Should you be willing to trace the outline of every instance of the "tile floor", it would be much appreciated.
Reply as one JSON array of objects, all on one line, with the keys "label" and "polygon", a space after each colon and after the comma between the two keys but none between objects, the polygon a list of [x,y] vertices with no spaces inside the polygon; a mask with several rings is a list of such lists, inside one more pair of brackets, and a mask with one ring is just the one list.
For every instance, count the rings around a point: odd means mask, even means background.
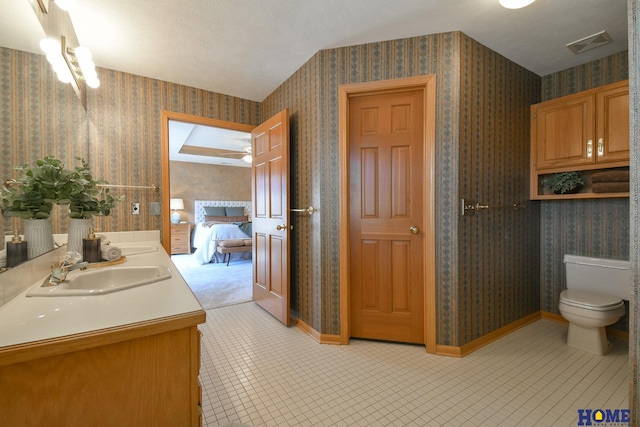
[{"label": "tile floor", "polygon": [[602,358],[565,346],[566,325],[546,320],[539,320],[461,359],[430,355],[420,346],[352,340],[349,346],[322,345],[295,327],[286,328],[254,303],[246,303],[207,311],[207,322],[203,326],[201,380],[203,388],[204,426],[248,425],[255,426],[577,426],[579,409],[627,409],[629,388],[628,343],[615,339],[612,351]]}]

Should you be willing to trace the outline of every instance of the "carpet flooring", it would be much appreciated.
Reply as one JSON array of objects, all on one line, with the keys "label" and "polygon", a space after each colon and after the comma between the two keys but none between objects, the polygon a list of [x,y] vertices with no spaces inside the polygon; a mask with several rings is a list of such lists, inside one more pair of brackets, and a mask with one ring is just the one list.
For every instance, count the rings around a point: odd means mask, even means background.
[{"label": "carpet flooring", "polygon": [[252,260],[238,260],[232,259],[229,266],[221,262],[201,265],[196,262],[192,255],[171,255],[172,261],[205,310],[252,301]]}]

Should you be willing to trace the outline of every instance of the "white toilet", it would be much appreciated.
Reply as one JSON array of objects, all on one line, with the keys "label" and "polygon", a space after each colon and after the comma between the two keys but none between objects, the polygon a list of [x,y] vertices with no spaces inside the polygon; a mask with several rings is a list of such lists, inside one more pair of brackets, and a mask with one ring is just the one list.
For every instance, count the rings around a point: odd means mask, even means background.
[{"label": "white toilet", "polygon": [[606,354],[609,349],[609,344],[604,327],[615,323],[626,313],[623,299],[628,301],[630,293],[630,275],[629,262],[625,261],[569,255],[565,255],[564,260],[566,276],[567,289],[560,293],[559,312],[569,323],[567,342],[569,346],[600,355]]}]

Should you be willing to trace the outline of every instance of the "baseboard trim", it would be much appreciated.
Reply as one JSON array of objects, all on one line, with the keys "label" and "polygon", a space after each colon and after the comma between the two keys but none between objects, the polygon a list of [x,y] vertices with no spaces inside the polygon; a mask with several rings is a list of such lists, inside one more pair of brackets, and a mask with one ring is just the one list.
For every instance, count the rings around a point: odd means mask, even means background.
[{"label": "baseboard trim", "polygon": [[543,311],[541,311],[541,318],[544,319],[553,321],[561,323],[568,324],[568,321],[563,317],[559,314]]},{"label": "baseboard trim", "polygon": [[[568,324],[567,320],[559,314],[543,311],[533,313],[474,340],[461,346],[454,346],[437,344],[435,354],[441,356],[462,358],[491,343],[525,326],[538,320],[543,319]],[[321,344],[337,345],[348,344],[343,342],[340,335],[330,334],[321,334],[302,320],[295,318],[293,320],[298,328]],[[619,338],[629,340],[629,333],[625,331],[609,328],[607,328],[607,333]]]},{"label": "baseboard trim", "polygon": [[461,346],[436,345],[436,354],[439,355],[453,357],[464,357],[496,340],[505,336],[523,327],[540,319],[542,314],[539,312],[535,312],[525,317],[513,322],[487,334]]},{"label": "baseboard trim", "polygon": [[328,334],[322,334],[317,331],[309,325],[303,321],[296,318],[295,323],[298,328],[321,344],[329,344],[338,345],[342,344],[340,335]]}]

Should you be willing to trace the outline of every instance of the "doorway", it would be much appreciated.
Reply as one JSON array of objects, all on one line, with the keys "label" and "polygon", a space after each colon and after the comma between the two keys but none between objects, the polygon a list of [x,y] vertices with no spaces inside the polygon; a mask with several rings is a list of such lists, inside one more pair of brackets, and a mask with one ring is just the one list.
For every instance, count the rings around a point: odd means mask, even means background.
[{"label": "doorway", "polygon": [[[424,343],[428,352],[435,353],[436,338],[435,305],[435,166],[435,75],[340,86],[339,118],[340,122],[340,250],[342,261],[340,267],[340,288],[341,342],[347,344],[351,336],[397,341]],[[372,105],[381,102],[389,112],[387,122],[396,127],[402,122],[418,128],[412,151],[405,143],[399,150],[371,148],[378,137],[371,131],[378,121],[381,109]],[[412,193],[410,181],[401,179],[400,174],[382,171],[383,163],[391,166],[395,163],[396,171],[416,170],[411,179],[417,179],[420,185]],[[393,332],[398,327],[387,328],[383,326],[392,318],[409,325],[411,332],[398,335]],[[384,288],[375,288],[376,295],[363,297],[361,284],[372,280]],[[402,188],[403,202],[391,200],[389,189],[395,185],[397,189]],[[382,264],[390,267],[396,260],[404,269],[376,268]],[[377,306],[380,300],[390,316],[380,314]],[[363,311],[366,315],[364,330],[376,332],[372,335],[363,334]],[[407,97],[411,98],[414,107],[407,109]],[[396,208],[394,220],[390,218],[392,204]],[[367,271],[375,273],[369,277],[358,277]],[[367,135],[371,138],[359,141],[357,135]],[[385,210],[386,220],[378,220]],[[403,237],[394,240],[393,232]],[[397,211],[397,206],[403,206],[404,212]],[[387,160],[379,161],[382,155],[388,156]],[[416,316],[406,316],[409,311],[414,312]],[[370,265],[374,258],[377,265]],[[355,120],[353,114],[361,115]],[[394,299],[403,303],[390,302]]]},{"label": "doorway", "polygon": [[[232,224],[225,224],[206,227],[203,206],[218,206],[214,202],[226,205],[223,201],[246,201],[246,205],[242,203],[228,204],[232,206],[245,206],[245,215],[251,213],[251,165],[241,158],[248,154],[242,150],[250,146],[252,125],[246,125],[179,113],[162,111],[161,119],[162,127],[161,137],[162,147],[162,243],[185,280],[205,309],[251,300],[251,278],[252,264],[250,253],[233,253],[225,256],[233,257],[229,265],[222,262],[222,255],[215,253],[215,242],[211,241],[214,236],[228,238],[240,236],[250,237],[245,230]],[[170,224],[170,197],[184,198],[184,206],[187,210],[181,212],[183,224]],[[179,242],[190,250],[172,250]],[[198,250],[191,249],[194,237],[198,239]],[[235,213],[240,207],[231,208]],[[213,208],[217,213],[221,208]],[[212,258],[221,262],[211,262]]]}]

